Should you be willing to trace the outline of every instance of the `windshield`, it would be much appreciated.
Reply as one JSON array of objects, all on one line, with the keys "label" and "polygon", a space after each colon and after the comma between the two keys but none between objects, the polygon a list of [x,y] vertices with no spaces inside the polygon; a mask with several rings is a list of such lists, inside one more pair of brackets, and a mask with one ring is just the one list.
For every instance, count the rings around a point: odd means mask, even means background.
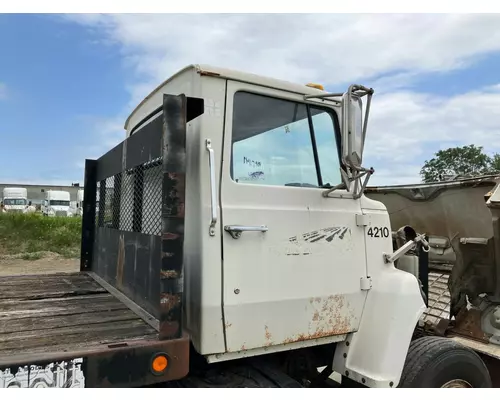
[{"label": "windshield", "polygon": [[27,200],[25,199],[16,199],[10,198],[12,199],[4,199],[3,201],[5,206],[20,206],[27,205]]},{"label": "windshield", "polygon": [[69,206],[70,204],[70,202],[69,201],[61,200],[50,200],[49,204],[52,206]]}]

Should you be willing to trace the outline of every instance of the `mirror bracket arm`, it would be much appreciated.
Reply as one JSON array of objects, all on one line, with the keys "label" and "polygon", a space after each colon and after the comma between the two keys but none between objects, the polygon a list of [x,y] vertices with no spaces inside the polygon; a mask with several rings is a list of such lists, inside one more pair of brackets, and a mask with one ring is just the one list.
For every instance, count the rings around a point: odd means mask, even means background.
[{"label": "mirror bracket arm", "polygon": [[[356,168],[350,167],[356,170],[356,174],[348,179],[349,183],[355,182],[353,193],[353,199],[359,199],[363,194],[365,190],[371,175],[373,175],[375,171],[372,167],[368,168],[360,167],[354,167]],[[346,189],[347,187],[346,183],[342,183],[326,190],[322,194],[323,197],[328,197],[330,193],[336,190],[341,189]],[[359,188],[359,182],[364,176],[365,178],[363,182]]]}]

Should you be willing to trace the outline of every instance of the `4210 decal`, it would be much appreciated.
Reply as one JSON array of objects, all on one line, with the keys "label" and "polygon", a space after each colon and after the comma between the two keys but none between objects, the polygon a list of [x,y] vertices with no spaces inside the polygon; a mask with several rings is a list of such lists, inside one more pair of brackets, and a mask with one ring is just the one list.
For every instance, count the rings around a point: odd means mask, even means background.
[{"label": "4210 decal", "polygon": [[370,227],[367,232],[367,235],[371,237],[378,238],[385,238],[389,237],[390,233],[389,229],[386,227]]}]

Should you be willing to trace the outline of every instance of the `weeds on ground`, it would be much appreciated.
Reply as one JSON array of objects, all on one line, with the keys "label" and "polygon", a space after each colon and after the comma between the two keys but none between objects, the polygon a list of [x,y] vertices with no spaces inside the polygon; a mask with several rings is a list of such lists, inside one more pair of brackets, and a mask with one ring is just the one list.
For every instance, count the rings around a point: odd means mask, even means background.
[{"label": "weeds on ground", "polygon": [[57,253],[68,258],[79,257],[80,250],[81,228],[81,218],[77,217],[44,217],[38,214],[0,214],[0,255],[18,254],[22,254],[21,258],[33,260],[40,258],[40,252],[47,251]]}]

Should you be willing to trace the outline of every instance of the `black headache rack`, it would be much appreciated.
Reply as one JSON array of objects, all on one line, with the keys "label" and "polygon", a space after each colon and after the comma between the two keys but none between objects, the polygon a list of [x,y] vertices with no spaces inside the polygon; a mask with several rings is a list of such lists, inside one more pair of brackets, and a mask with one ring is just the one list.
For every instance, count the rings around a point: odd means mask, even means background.
[{"label": "black headache rack", "polygon": [[[89,273],[105,288],[125,303],[157,331],[157,340],[144,343],[129,349],[117,350],[106,356],[89,359],[86,376],[91,377],[106,365],[108,376],[123,370],[129,384],[133,380],[142,384],[177,379],[187,375],[189,368],[189,337],[183,332],[182,319],[183,295],[183,264],[186,139],[187,123],[204,113],[204,99],[164,94],[163,105],[141,120],[132,135],[97,160],[86,160],[81,255],[81,271]],[[165,374],[156,377],[150,371],[151,358],[156,352],[165,354],[168,359],[168,366]],[[149,366],[142,371],[136,366],[142,357],[141,364]],[[138,379],[129,379],[133,370]],[[103,380],[96,376],[98,382]]]},{"label": "black headache rack", "polygon": [[[34,354],[21,342],[22,351],[0,354],[0,369],[7,367],[11,370],[28,365],[42,366],[54,362],[82,359],[86,386],[96,387],[117,386],[142,386],[185,377],[189,370],[189,338],[183,331],[182,319],[183,291],[182,277],[183,266],[186,132],[186,123],[204,113],[204,100],[184,96],[164,95],[162,106],[143,120],[140,127],[129,137],[97,160],[86,160],[83,211],[80,273],[45,277],[45,293],[59,289],[63,279],[83,296],[66,299],[50,298],[51,303],[64,300],[80,308],[79,317],[85,320],[78,328],[58,325],[56,334],[67,345],[60,348],[59,343],[50,343],[50,351],[40,350]],[[90,311],[94,308],[103,313],[129,313],[127,332],[131,332],[129,325],[133,323],[134,336],[120,335],[120,320],[106,320],[106,334],[96,331],[87,318],[98,318]],[[152,370],[152,361],[158,354],[167,358],[167,368],[160,374]],[[46,307],[47,319],[37,315],[41,324],[50,325],[50,310]],[[62,313],[71,314],[69,306]],[[39,279],[31,277],[11,279]],[[86,314],[82,314],[82,308],[88,309]],[[71,335],[79,340],[72,342]],[[31,284],[23,280],[23,285]]]}]

